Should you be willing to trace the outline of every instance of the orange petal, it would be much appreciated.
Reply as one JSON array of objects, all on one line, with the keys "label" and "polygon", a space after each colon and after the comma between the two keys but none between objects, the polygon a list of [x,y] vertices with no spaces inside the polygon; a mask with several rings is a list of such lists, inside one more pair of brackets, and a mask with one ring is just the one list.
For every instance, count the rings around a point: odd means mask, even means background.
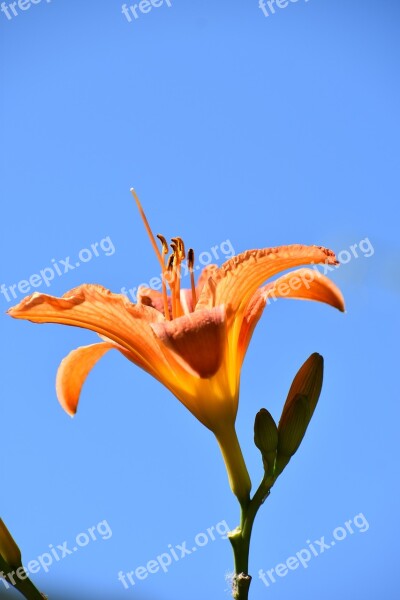
[{"label": "orange petal", "polygon": [[157,311],[150,307],[142,305],[134,305],[122,294],[113,294],[101,286],[89,284],[81,286],[70,291],[61,298],[36,293],[25,299],[18,305],[12,308],[8,312],[13,318],[24,319],[37,323],[59,323],[83,328],[94,331],[116,343],[130,355],[131,360],[158,378],[160,373],[167,370],[168,366],[150,327],[150,323],[164,320],[163,316]]},{"label": "orange petal", "polygon": [[[160,292],[151,288],[141,286],[138,291],[137,296],[138,304],[142,304],[154,308],[165,316],[164,311],[164,303],[163,294]],[[168,297],[169,312],[172,314],[172,304],[171,299],[172,298]]]},{"label": "orange petal", "polygon": [[289,272],[280,277],[275,281],[257,290],[250,300],[246,309],[240,333],[239,344],[240,354],[243,359],[255,328],[263,312],[265,305],[278,298],[286,298],[310,300],[326,303],[344,312],[344,300],[341,292],[337,286],[329,279],[316,270],[304,268]]},{"label": "orange petal", "polygon": [[194,308],[193,305],[193,296],[192,291],[193,290],[184,288],[180,290],[180,302],[181,308],[182,308],[185,315],[191,314],[192,313]]},{"label": "orange petal", "polygon": [[[138,297],[138,304],[142,304],[151,307],[161,312],[165,317],[163,293],[146,287],[141,287],[138,292],[137,299]],[[189,314],[193,312],[192,291],[184,288],[180,290],[180,304],[184,314]],[[172,314],[172,301],[170,296],[168,296],[169,313]]]},{"label": "orange petal", "polygon": [[345,308],[343,295],[337,286],[328,278],[315,269],[307,269],[305,268],[292,271],[280,277],[275,281],[265,286],[262,290],[268,302],[268,298],[286,298],[310,300],[322,302],[328,304],[344,313]]},{"label": "orange petal", "polygon": [[210,264],[210,265],[205,266],[200,275],[197,282],[196,286],[196,290],[197,298],[199,298],[204,287],[204,286],[212,275],[218,270],[218,266],[214,264]]},{"label": "orange petal", "polygon": [[195,310],[214,307],[223,304],[230,304],[236,317],[236,313],[244,311],[249,301],[260,285],[266,280],[287,269],[305,264],[321,263],[332,264],[338,264],[333,252],[325,248],[314,246],[293,245],[257,250],[249,250],[225,262],[213,275],[205,285]]},{"label": "orange petal", "polygon": [[238,364],[241,365],[243,361],[256,326],[262,315],[266,304],[266,300],[261,287],[253,296],[248,305],[241,325],[238,343]]},{"label": "orange petal", "polygon": [[210,310],[199,311],[165,322],[152,324],[151,327],[164,346],[170,350],[182,366],[202,378],[209,378],[217,372],[225,355],[226,335],[226,315],[224,307],[220,306]]},{"label": "orange petal", "polygon": [[111,343],[97,343],[97,344],[81,347],[71,352],[67,357],[63,359],[59,367],[56,380],[56,390],[58,399],[61,405],[67,413],[71,416],[76,414],[78,404],[82,388],[89,373],[101,357],[108,351],[116,346]]},{"label": "orange petal", "polygon": [[[213,430],[216,421],[233,418],[238,398],[229,396],[230,390],[224,376],[217,383],[217,391],[212,380],[202,378],[218,370],[224,355],[226,337],[224,308],[220,307],[203,315],[199,312],[167,322],[161,313],[153,308],[142,304],[132,305],[124,295],[115,295],[100,286],[85,285],[71,291],[61,298],[36,293],[8,311],[11,316],[39,323],[58,323],[80,327],[96,332],[104,341],[108,349],[114,347],[130,360],[151,374],[164,385],[206,426]],[[80,390],[87,374],[96,360],[96,352],[103,353],[98,347],[87,357],[84,349],[72,354],[60,368],[57,386],[61,403],[71,414],[76,410]],[[81,358],[83,363],[80,371],[72,377],[72,372]],[[152,327],[159,328],[158,337]],[[73,380],[68,384],[68,373]],[[210,397],[216,404],[209,403]]]}]

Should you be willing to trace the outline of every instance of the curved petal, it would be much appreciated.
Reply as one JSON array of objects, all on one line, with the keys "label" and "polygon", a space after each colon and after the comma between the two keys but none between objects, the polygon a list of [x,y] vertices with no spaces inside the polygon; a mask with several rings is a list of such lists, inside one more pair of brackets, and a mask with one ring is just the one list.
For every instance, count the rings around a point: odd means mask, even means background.
[{"label": "curved petal", "polygon": [[89,373],[101,357],[111,349],[116,348],[115,344],[111,343],[99,343],[88,346],[81,347],[71,352],[67,357],[62,360],[57,373],[56,382],[56,391],[59,402],[66,412],[73,417],[76,413],[78,404],[82,388]]},{"label": "curved petal", "polygon": [[215,264],[211,264],[204,267],[200,275],[199,276],[196,286],[196,290],[197,298],[199,298],[205,285],[209,279],[211,277],[212,277],[215,272],[218,271],[218,266]]},{"label": "curved petal", "polygon": [[224,306],[220,306],[210,310],[199,311],[168,321],[152,324],[151,327],[158,338],[165,347],[172,351],[179,363],[197,376],[203,378],[212,377],[218,370],[225,355],[226,333],[226,315]]},{"label": "curved petal", "polygon": [[310,300],[326,303],[342,312],[346,310],[343,296],[339,288],[328,278],[315,269],[302,268],[285,274],[273,282],[267,285],[261,290],[267,299],[286,298]]},{"label": "curved petal", "polygon": [[256,326],[260,319],[263,313],[267,300],[261,289],[259,289],[250,301],[245,313],[240,330],[238,344],[238,364],[241,365],[243,361]]},{"label": "curved petal", "polygon": [[[148,372],[172,392],[194,414],[201,419],[204,412],[199,396],[199,389],[207,388],[208,380],[201,379],[198,373],[184,360],[156,335],[150,326],[171,323],[170,327],[179,329],[180,319],[191,319],[195,313],[172,321],[166,321],[160,312],[149,306],[131,304],[124,295],[115,295],[100,286],[92,285],[84,285],[69,292],[61,298],[36,293],[8,311],[10,315],[16,318],[29,320],[38,323],[59,323],[88,329],[96,332],[106,343],[110,343],[132,362]],[[188,343],[182,337],[184,327],[181,323],[182,330],[175,340],[169,345],[180,349]],[[204,364],[194,364],[201,370],[213,369],[216,364],[210,358],[207,366],[204,358]],[[222,334],[218,339],[218,332],[209,331],[209,340],[220,345]],[[195,337],[196,325],[189,335],[192,344],[197,344]],[[172,332],[168,327],[164,337],[166,341]],[[195,355],[197,345],[190,348],[189,354]],[[207,336],[206,331],[200,339],[204,340]]]},{"label": "curved petal", "polygon": [[184,315],[188,315],[192,313],[194,309],[193,304],[193,297],[192,290],[190,289],[184,288],[180,290],[180,304],[183,311]]},{"label": "curved petal", "polygon": [[[140,304],[151,307],[161,313],[165,316],[164,307],[164,301],[162,292],[147,287],[141,286],[138,291],[137,296],[138,304]],[[170,297],[168,297],[168,303],[170,314],[172,313],[172,302]]]},{"label": "curved petal", "polygon": [[222,304],[229,304],[232,308],[235,316],[240,318],[247,304],[260,285],[268,279],[287,269],[305,264],[323,263],[330,264],[338,264],[333,252],[325,248],[314,246],[292,245],[258,250],[249,250],[227,261],[209,278],[202,291],[196,310],[213,307]]},{"label": "curved petal", "polygon": [[242,361],[246,352],[253,333],[266,305],[278,298],[286,298],[311,300],[325,303],[343,312],[345,309],[343,295],[337,286],[329,279],[316,270],[303,268],[285,274],[273,282],[263,287],[258,289],[250,300],[246,309],[240,332],[239,341],[239,352]]},{"label": "curved petal", "polygon": [[16,319],[24,319],[37,323],[58,323],[74,326],[91,330],[113,341],[127,351],[134,362],[157,378],[168,370],[167,363],[156,339],[150,327],[151,323],[165,320],[162,314],[150,307],[143,305],[133,305],[123,294],[114,294],[101,286],[89,284],[80,286],[68,292],[62,298],[58,298],[44,294],[35,293],[7,312]]}]

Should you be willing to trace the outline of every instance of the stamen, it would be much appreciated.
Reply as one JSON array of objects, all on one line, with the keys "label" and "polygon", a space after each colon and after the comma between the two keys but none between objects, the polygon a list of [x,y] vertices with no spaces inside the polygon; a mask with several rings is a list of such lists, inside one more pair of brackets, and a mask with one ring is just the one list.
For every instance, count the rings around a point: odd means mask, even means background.
[{"label": "stamen", "polygon": [[176,319],[177,313],[177,306],[176,302],[177,298],[176,291],[176,276],[175,278],[176,272],[175,266],[176,256],[173,252],[168,259],[167,263],[168,279],[169,286],[171,290],[172,312],[172,317]]},{"label": "stamen", "polygon": [[172,241],[176,241],[179,251],[181,260],[185,259],[186,255],[185,254],[185,247],[182,238],[178,237],[174,238],[172,238]]},{"label": "stamen", "polygon": [[172,253],[169,258],[167,262],[167,270],[172,273],[173,273],[174,257],[175,259],[174,253]]},{"label": "stamen", "polygon": [[193,271],[194,263],[194,250],[189,248],[187,260],[188,264],[188,267],[190,271]]},{"label": "stamen", "polygon": [[[163,252],[163,256],[160,252],[146,216],[143,209],[139,199],[134,188],[130,190],[139,210],[140,215],[142,219],[149,237],[152,245],[162,269],[162,289],[164,308],[164,313],[167,320],[171,319],[169,311],[168,300],[166,285],[164,279],[164,274],[165,264],[164,257],[167,252],[168,254],[168,246],[164,237],[162,236],[157,236],[160,240],[163,246],[162,250]],[[165,245],[167,249],[165,253],[165,251]]]},{"label": "stamen", "polygon": [[187,261],[190,274],[191,284],[192,296],[192,300],[193,312],[197,303],[196,290],[194,274],[194,250],[189,248]]},{"label": "stamen", "polygon": [[168,244],[165,237],[160,234],[157,234],[157,237],[160,241],[162,245],[162,254],[163,264],[161,280],[162,280],[162,291],[164,307],[164,313],[167,320],[171,320],[169,308],[167,289],[165,278],[165,255],[168,254]]},{"label": "stamen", "polygon": [[177,238],[177,249],[175,253],[175,284],[174,288],[176,300],[176,316],[181,316],[185,313],[182,308],[180,296],[181,282],[181,266],[182,256],[181,249],[180,238]]},{"label": "stamen", "polygon": [[181,265],[182,261],[185,257],[185,247],[182,238],[178,237],[171,238],[171,246],[174,252],[175,256],[175,270],[176,274],[174,291],[176,296],[176,306],[177,316],[180,316],[184,314],[184,311],[182,307],[180,294],[181,286]]},{"label": "stamen", "polygon": [[165,237],[160,234],[157,234],[157,238],[159,239],[162,244],[162,252],[164,255],[168,254],[168,244]]}]

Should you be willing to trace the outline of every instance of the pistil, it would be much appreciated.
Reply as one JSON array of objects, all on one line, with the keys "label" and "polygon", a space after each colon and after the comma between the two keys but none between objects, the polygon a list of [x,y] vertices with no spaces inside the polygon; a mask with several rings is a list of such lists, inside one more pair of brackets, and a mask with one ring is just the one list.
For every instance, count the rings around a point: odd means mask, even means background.
[{"label": "pistil", "polygon": [[158,248],[157,243],[151,229],[139,199],[134,188],[131,188],[131,192],[134,198],[138,208],[139,212],[144,224],[152,245],[155,252],[158,260],[162,268],[164,268],[164,261],[162,256]]},{"label": "pistil", "polygon": [[168,303],[168,298],[166,289],[165,278],[165,254],[168,253],[168,244],[163,236],[158,236],[162,244],[162,250],[163,254],[159,251],[156,240],[153,234],[139,199],[134,188],[130,190],[139,210],[140,215],[142,219],[152,245],[162,269],[162,288],[164,307],[164,313],[167,320],[171,320]]}]

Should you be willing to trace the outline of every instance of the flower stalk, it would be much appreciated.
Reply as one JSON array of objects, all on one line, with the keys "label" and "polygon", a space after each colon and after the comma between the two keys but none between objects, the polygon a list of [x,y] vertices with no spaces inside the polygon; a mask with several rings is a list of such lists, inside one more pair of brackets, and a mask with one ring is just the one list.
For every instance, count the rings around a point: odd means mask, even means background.
[{"label": "flower stalk", "polygon": [[248,600],[250,586],[252,578],[249,573],[249,557],[251,536],[255,519],[258,511],[269,495],[272,487],[275,481],[274,477],[265,475],[259,487],[254,496],[246,507],[241,507],[241,519],[240,526],[231,532],[228,537],[233,548],[235,569],[233,578],[232,593],[234,600]]},{"label": "flower stalk", "polygon": [[4,578],[8,586],[11,585],[23,595],[28,600],[42,600],[47,597],[39,591],[29,578],[22,564],[21,552],[8,529],[2,519],[0,519],[0,577]]},{"label": "flower stalk", "polygon": [[48,597],[40,592],[29,578],[24,580],[16,579],[16,582],[14,586],[26,600],[43,600]]},{"label": "flower stalk", "polygon": [[242,508],[246,508],[250,500],[251,482],[239,442],[237,436],[234,424],[231,424],[215,433],[223,457],[228,475],[230,486],[233,493],[237,497]]}]

